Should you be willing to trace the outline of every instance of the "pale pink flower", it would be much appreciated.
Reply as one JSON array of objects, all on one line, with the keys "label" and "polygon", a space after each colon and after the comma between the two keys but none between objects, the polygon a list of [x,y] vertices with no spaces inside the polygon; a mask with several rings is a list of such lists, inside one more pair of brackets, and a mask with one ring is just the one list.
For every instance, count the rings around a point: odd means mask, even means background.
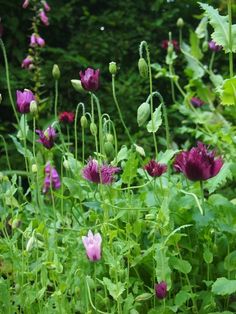
[{"label": "pale pink flower", "polygon": [[22,6],[25,10],[29,5],[30,1],[29,0],[25,0],[22,5]]},{"label": "pale pink flower", "polygon": [[90,261],[97,261],[101,259],[101,248],[102,238],[99,232],[93,235],[93,234],[91,230],[89,230],[87,236],[82,236],[82,241],[86,250],[87,257],[88,257]]},{"label": "pale pink flower", "polygon": [[39,14],[40,19],[43,24],[47,26],[49,25],[49,24],[48,18],[44,10],[41,10]]}]

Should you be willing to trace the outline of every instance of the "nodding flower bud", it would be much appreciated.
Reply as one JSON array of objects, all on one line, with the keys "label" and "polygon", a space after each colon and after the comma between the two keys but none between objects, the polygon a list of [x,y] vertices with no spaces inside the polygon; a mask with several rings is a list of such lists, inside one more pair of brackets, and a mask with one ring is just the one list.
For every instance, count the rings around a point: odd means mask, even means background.
[{"label": "nodding flower bud", "polygon": [[52,73],[53,77],[55,80],[59,80],[60,76],[60,70],[57,64],[54,64],[53,66]]},{"label": "nodding flower bud", "polygon": [[146,60],[144,58],[140,58],[138,62],[138,64],[139,72],[141,77],[146,78],[148,77],[148,66]]},{"label": "nodding flower bud", "polygon": [[37,102],[34,100],[33,99],[30,103],[30,113],[35,114],[37,114],[38,109],[37,106]]},{"label": "nodding flower bud", "polygon": [[87,119],[85,115],[83,115],[80,120],[81,126],[81,127],[85,129],[87,127],[88,123]]},{"label": "nodding flower bud", "polygon": [[112,143],[107,141],[107,142],[104,143],[104,149],[105,153],[108,158],[112,158],[114,157],[114,153],[115,153],[114,147]]},{"label": "nodding flower bud", "polygon": [[149,117],[151,112],[150,109],[150,104],[146,102],[145,102],[141,104],[138,109],[137,114],[137,121],[139,126],[140,126],[144,125],[146,121],[147,121]]},{"label": "nodding flower bud", "polygon": [[97,132],[97,127],[95,123],[93,121],[90,125],[90,130],[92,135],[95,136],[96,136]]},{"label": "nodding flower bud", "polygon": [[110,62],[109,65],[109,72],[113,75],[115,75],[117,72],[117,67],[116,62]]},{"label": "nodding flower bud", "polygon": [[182,18],[178,18],[177,23],[176,24],[178,28],[182,28],[184,25],[184,20]]},{"label": "nodding flower bud", "polygon": [[108,142],[113,143],[113,139],[114,139],[113,135],[111,133],[107,133],[109,134],[106,134],[106,138]]},{"label": "nodding flower bud", "polygon": [[81,92],[84,93],[85,91],[83,87],[82,88],[82,84],[81,81],[76,79],[72,79],[71,82],[71,83],[73,87],[77,92]]},{"label": "nodding flower bud", "polygon": [[69,163],[67,159],[64,159],[63,164],[64,168],[68,170],[70,169],[70,167]]},{"label": "nodding flower bud", "polygon": [[32,164],[32,165],[31,169],[33,173],[37,173],[38,169],[37,164]]},{"label": "nodding flower bud", "polygon": [[202,49],[204,53],[205,52],[208,50],[208,42],[205,40],[202,45]]}]

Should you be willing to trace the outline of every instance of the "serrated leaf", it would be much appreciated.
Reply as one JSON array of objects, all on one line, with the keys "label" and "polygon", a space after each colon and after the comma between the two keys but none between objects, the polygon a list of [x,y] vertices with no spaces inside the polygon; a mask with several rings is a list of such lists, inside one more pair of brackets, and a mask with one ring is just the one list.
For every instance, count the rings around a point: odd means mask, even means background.
[{"label": "serrated leaf", "polygon": [[218,188],[225,183],[228,178],[232,178],[231,170],[230,169],[231,163],[227,162],[223,165],[223,166],[218,174],[214,177],[208,180],[206,184],[204,184],[204,187],[208,189],[209,193],[212,193]]},{"label": "serrated leaf", "polygon": [[212,292],[217,295],[229,295],[235,292],[236,292],[236,280],[230,280],[224,277],[221,277],[216,280],[212,286]]},{"label": "serrated leaf", "polygon": [[33,159],[33,155],[30,150],[26,149],[28,148],[25,149],[21,144],[13,135],[9,135],[13,141],[15,145],[17,150],[19,153],[27,158],[30,158],[31,160]]},{"label": "serrated leaf", "polygon": [[160,244],[157,245],[156,253],[154,256],[156,263],[156,275],[158,282],[165,281],[167,282],[168,289],[172,288],[171,287],[171,270],[169,266],[169,257],[167,257],[167,247],[163,246]]},{"label": "serrated leaf", "polygon": [[123,160],[128,159],[128,150],[127,146],[123,145],[117,155],[116,159],[117,163]]},{"label": "serrated leaf", "polygon": [[236,105],[236,77],[235,77],[228,79],[224,80],[223,84],[220,90],[221,96],[220,94],[221,100],[221,104],[224,105]]},{"label": "serrated leaf", "polygon": [[[218,9],[215,9],[211,6],[207,4],[201,3],[199,3],[201,7],[205,10],[205,13],[209,19],[210,24],[211,24],[214,29],[214,31],[211,36],[214,41],[219,45],[223,46],[224,49],[226,53],[231,51],[229,36],[229,29],[228,16],[221,16],[218,11]],[[236,50],[236,24],[232,25],[232,51],[235,52]]]},{"label": "serrated leaf", "polygon": [[177,270],[185,274],[187,274],[192,270],[192,266],[191,265],[188,261],[172,256],[170,260],[172,267]]},{"label": "serrated leaf", "polygon": [[205,15],[201,20],[195,31],[196,34],[199,39],[201,39],[205,37],[207,33],[208,18]]},{"label": "serrated leaf", "polygon": [[203,55],[200,48],[199,47],[199,39],[196,34],[195,32],[191,31],[190,34],[191,53],[196,59],[200,60],[203,56]]},{"label": "serrated leaf", "polygon": [[158,161],[159,163],[163,163],[167,164],[173,157],[175,154],[179,152],[179,150],[166,150],[164,153],[162,152],[159,153],[158,157]]},{"label": "serrated leaf", "polygon": [[128,184],[136,177],[137,173],[138,163],[138,159],[136,158],[136,154],[131,154],[129,157],[129,158],[125,165],[123,173],[121,177],[123,182]]},{"label": "serrated leaf", "polygon": [[192,72],[192,76],[194,79],[201,78],[204,74],[204,70],[200,65],[197,59],[191,55],[191,50],[189,46],[187,44],[183,43],[181,47],[182,47],[182,52],[183,52],[185,57],[188,64],[187,68]]},{"label": "serrated leaf", "polygon": [[105,284],[110,295],[117,301],[120,295],[125,291],[125,287],[123,283],[119,282],[118,281],[115,285],[110,279],[104,277],[103,280],[104,284]]},{"label": "serrated leaf", "polygon": [[157,132],[157,131],[161,125],[162,123],[162,116],[161,109],[162,105],[159,105],[159,107],[155,109],[155,110],[153,114],[153,122],[152,119],[148,122],[147,126],[147,130],[149,133],[153,133]]}]

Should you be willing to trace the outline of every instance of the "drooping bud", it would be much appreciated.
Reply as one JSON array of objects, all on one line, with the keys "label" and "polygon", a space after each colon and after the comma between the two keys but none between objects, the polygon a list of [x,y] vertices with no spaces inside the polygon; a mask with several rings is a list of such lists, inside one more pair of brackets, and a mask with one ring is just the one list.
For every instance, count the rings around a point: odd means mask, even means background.
[{"label": "drooping bud", "polygon": [[184,20],[182,18],[178,18],[177,23],[176,24],[178,28],[182,28],[184,25]]},{"label": "drooping bud", "polygon": [[69,163],[67,159],[64,159],[63,164],[64,168],[68,170],[70,169],[70,167]]},{"label": "drooping bud", "polygon": [[38,109],[37,106],[37,102],[34,100],[30,102],[30,113],[35,114],[33,115],[37,114]]},{"label": "drooping bud", "polygon": [[114,138],[112,134],[111,133],[107,133],[109,134],[106,134],[106,138],[108,142],[113,143]]},{"label": "drooping bud", "polygon": [[114,147],[112,143],[107,141],[107,142],[104,143],[104,149],[105,153],[108,158],[112,158],[114,157],[114,153],[115,153]]},{"label": "drooping bud", "polygon": [[83,87],[82,86],[81,81],[76,79],[72,79],[71,81],[73,88],[78,92],[80,92],[84,93],[85,91]]},{"label": "drooping bud", "polygon": [[146,102],[145,102],[141,104],[138,109],[137,114],[137,121],[139,126],[142,126],[148,119],[150,115],[150,104]]},{"label": "drooping bud", "polygon": [[37,173],[38,169],[37,164],[32,164],[32,165],[31,169],[33,173]]},{"label": "drooping bud", "polygon": [[202,48],[203,52],[206,52],[208,50],[209,46],[208,47],[208,42],[205,40],[202,44]]},{"label": "drooping bud", "polygon": [[109,72],[113,75],[115,75],[117,72],[117,67],[116,62],[110,62],[109,65]]},{"label": "drooping bud", "polygon": [[140,58],[138,62],[138,64],[139,72],[141,77],[146,78],[148,77],[148,66],[146,60],[144,58]]},{"label": "drooping bud", "polygon": [[85,115],[83,115],[80,120],[81,126],[81,127],[85,129],[87,127],[88,123],[87,119]]},{"label": "drooping bud", "polygon": [[93,121],[90,125],[90,130],[92,135],[95,136],[96,136],[97,132],[97,127],[95,123]]},{"label": "drooping bud", "polygon": [[53,66],[52,73],[53,77],[55,80],[59,80],[60,76],[60,70],[57,64],[54,64]]}]

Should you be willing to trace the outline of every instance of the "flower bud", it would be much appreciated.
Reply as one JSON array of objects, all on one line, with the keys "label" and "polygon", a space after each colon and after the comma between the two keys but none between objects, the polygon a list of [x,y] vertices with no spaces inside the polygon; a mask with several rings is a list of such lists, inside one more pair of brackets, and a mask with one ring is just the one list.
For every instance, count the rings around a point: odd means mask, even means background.
[{"label": "flower bud", "polygon": [[137,121],[139,126],[142,126],[148,119],[150,115],[150,107],[149,103],[145,102],[141,104],[138,109],[137,114]]},{"label": "flower bud", "polygon": [[182,28],[184,25],[184,20],[182,18],[178,18],[177,23],[176,24],[178,28]]},{"label": "flower bud", "polygon": [[81,127],[85,129],[86,128],[87,128],[88,123],[87,119],[85,115],[83,115],[80,120],[81,126]]},{"label": "flower bud", "polygon": [[116,62],[110,62],[109,65],[109,72],[113,75],[115,75],[117,72],[117,67]]},{"label": "flower bud", "polygon": [[37,114],[38,109],[37,108],[37,104],[35,100],[34,100],[30,102],[30,113],[35,114]]},{"label": "flower bud", "polygon": [[53,66],[52,73],[53,77],[55,80],[59,80],[60,76],[60,70],[57,64],[54,64]]},{"label": "flower bud", "polygon": [[85,91],[83,87],[82,86],[81,81],[76,79],[72,79],[71,81],[72,85],[77,92],[81,92],[84,93]]},{"label": "flower bud", "polygon": [[146,60],[144,58],[140,58],[138,62],[138,64],[139,72],[141,77],[146,78],[148,77],[148,66]]},{"label": "flower bud", "polygon": [[106,134],[106,138],[108,142],[113,143],[113,139],[114,139],[113,135],[111,133],[107,133],[109,134]]},{"label": "flower bud", "polygon": [[134,144],[137,154],[138,152],[141,156],[145,157],[145,152],[143,148],[143,147],[140,146],[136,144]]},{"label": "flower bud", "polygon": [[69,163],[67,159],[66,158],[63,162],[63,165],[65,169],[69,170],[70,168]]},{"label": "flower bud", "polygon": [[90,130],[92,135],[95,136],[97,133],[97,127],[95,123],[93,121],[90,125]]},{"label": "flower bud", "polygon": [[202,49],[204,53],[205,52],[208,50],[208,42],[205,40],[202,45]]},{"label": "flower bud", "polygon": [[37,164],[32,164],[32,165],[31,169],[33,173],[37,173],[38,169]]},{"label": "flower bud", "polygon": [[33,235],[28,241],[26,247],[26,251],[29,252],[33,249],[35,241],[35,237]]},{"label": "flower bud", "polygon": [[115,153],[113,144],[110,142],[105,142],[104,145],[104,149],[105,153],[108,158],[112,158],[114,157],[114,153]]},{"label": "flower bud", "polygon": [[174,47],[173,49],[173,44],[169,44],[168,46],[167,53],[171,56],[172,52],[173,54]]}]

